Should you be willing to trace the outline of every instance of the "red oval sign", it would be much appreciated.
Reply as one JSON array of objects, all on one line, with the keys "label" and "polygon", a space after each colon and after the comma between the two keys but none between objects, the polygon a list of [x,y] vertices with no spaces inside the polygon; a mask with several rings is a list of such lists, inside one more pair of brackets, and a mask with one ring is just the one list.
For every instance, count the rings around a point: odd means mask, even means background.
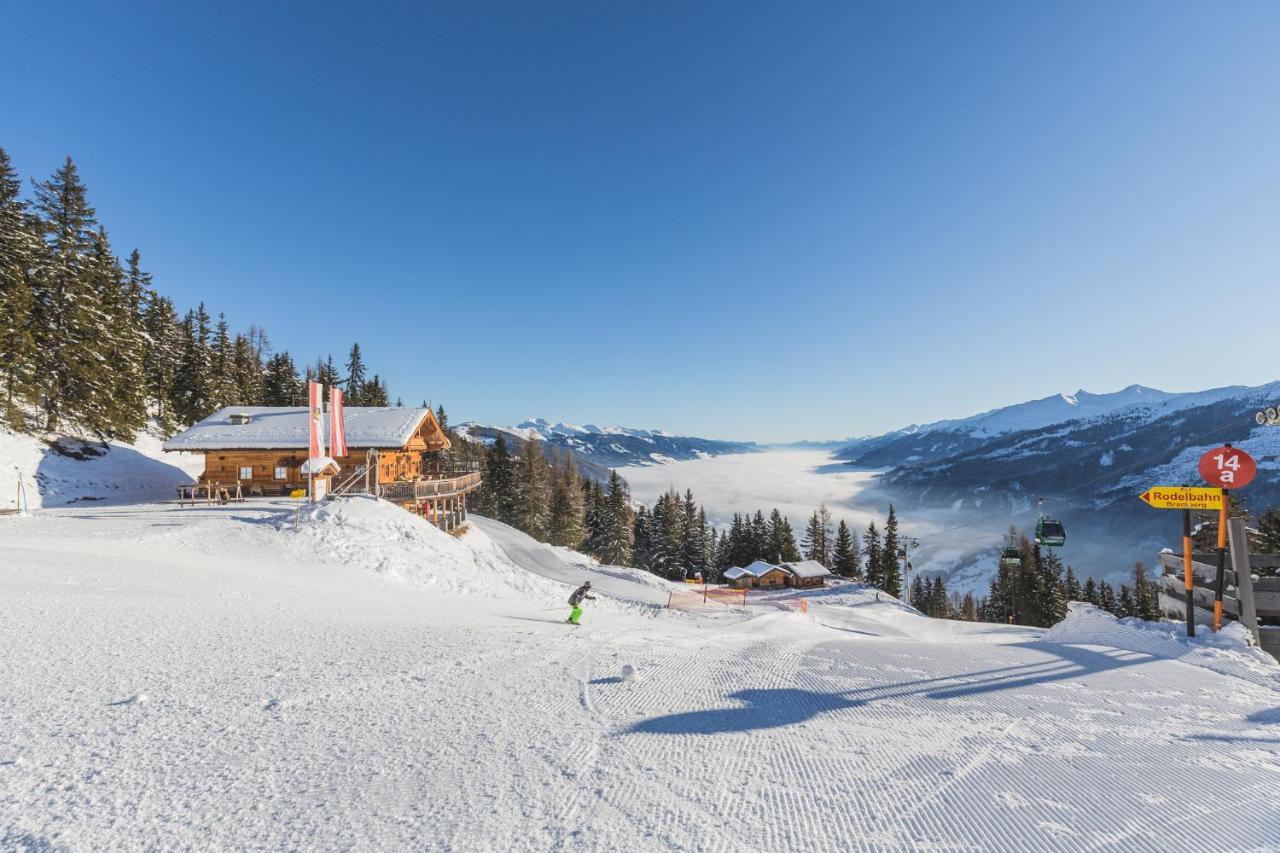
[{"label": "red oval sign", "polygon": [[1256,477],[1257,467],[1255,461],[1250,455],[1239,449],[1224,446],[1207,451],[1201,458],[1198,465],[1199,474],[1208,484],[1228,489],[1237,489],[1248,485]]}]

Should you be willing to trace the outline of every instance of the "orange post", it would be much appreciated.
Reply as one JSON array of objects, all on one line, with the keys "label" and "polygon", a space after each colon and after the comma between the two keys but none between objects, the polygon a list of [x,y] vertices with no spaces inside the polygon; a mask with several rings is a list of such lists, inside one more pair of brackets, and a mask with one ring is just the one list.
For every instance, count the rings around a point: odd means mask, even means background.
[{"label": "orange post", "polygon": [[1184,566],[1185,600],[1187,627],[1187,637],[1195,637],[1193,583],[1193,572],[1192,567],[1193,557],[1191,531],[1191,511],[1187,508],[1183,513],[1183,544]]},{"label": "orange post", "polygon": [[1221,628],[1222,618],[1223,595],[1226,555],[1227,549],[1228,504],[1229,502],[1228,491],[1224,489],[1219,518],[1218,539],[1217,543],[1218,549],[1217,574],[1216,581],[1213,630],[1218,632]]}]

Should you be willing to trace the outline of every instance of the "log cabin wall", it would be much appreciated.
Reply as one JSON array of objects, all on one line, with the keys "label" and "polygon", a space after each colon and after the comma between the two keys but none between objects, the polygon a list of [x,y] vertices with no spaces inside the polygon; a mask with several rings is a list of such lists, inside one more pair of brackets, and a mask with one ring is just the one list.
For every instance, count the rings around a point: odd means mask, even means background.
[{"label": "log cabin wall", "polygon": [[[226,450],[205,452],[205,471],[201,478],[204,482],[231,483],[240,482],[246,489],[254,487],[261,488],[264,494],[281,494],[290,487],[296,488],[305,485],[307,477],[300,472],[307,457],[306,451],[278,450]],[[249,477],[243,477],[243,473],[250,473]]]}]

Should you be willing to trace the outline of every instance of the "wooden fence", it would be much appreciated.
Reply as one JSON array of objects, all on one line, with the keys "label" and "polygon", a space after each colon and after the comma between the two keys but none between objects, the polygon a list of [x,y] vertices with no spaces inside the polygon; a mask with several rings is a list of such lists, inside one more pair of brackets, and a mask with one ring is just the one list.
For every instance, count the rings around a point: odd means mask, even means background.
[{"label": "wooden fence", "polygon": [[[1280,570],[1280,554],[1248,554],[1249,576],[1242,585],[1230,560],[1224,572],[1223,613],[1225,619],[1244,622],[1255,634],[1264,650],[1280,660],[1280,577],[1275,576]],[[1218,558],[1216,553],[1194,553],[1192,565],[1194,618],[1197,625],[1212,626]],[[1185,620],[1185,590],[1183,557],[1179,554],[1164,552],[1160,554],[1161,571],[1159,597],[1161,610],[1167,614]]]}]

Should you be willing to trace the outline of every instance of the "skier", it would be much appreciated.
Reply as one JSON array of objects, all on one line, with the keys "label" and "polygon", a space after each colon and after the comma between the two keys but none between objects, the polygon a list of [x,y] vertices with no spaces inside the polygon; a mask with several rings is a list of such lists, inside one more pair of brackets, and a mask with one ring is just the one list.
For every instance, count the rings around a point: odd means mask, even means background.
[{"label": "skier", "polygon": [[595,597],[590,594],[591,582],[588,580],[571,594],[569,602],[572,608],[571,614],[566,621],[571,624],[575,625],[579,625],[583,610],[581,604],[584,599],[594,601]]}]

